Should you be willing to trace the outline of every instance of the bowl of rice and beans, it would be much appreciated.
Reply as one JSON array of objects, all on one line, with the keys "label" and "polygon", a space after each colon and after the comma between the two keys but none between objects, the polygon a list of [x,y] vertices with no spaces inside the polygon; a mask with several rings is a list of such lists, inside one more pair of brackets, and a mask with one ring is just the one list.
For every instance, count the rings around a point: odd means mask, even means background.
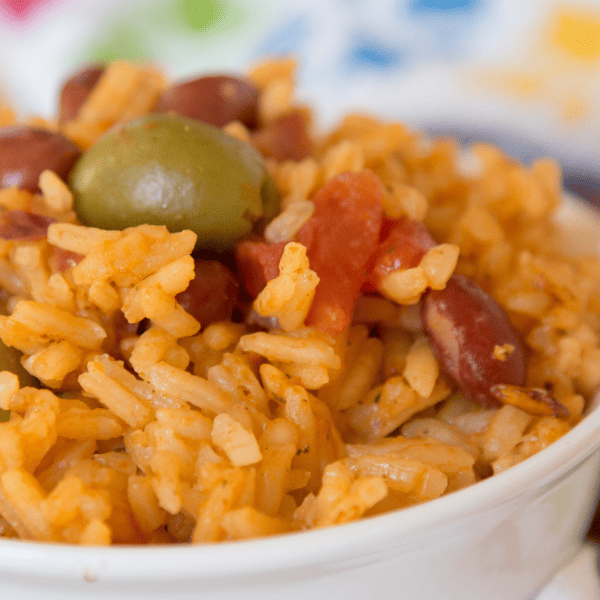
[{"label": "bowl of rice and beans", "polygon": [[[212,73],[174,83],[153,67],[120,61],[83,68],[62,86],[57,118],[18,121],[10,108],[0,114],[0,342],[0,572],[6,585],[21,590],[73,589],[83,594],[118,592],[121,597],[183,597],[196,585],[198,597],[237,598],[241,594],[363,598],[375,591],[384,597],[445,597],[528,598],[578,550],[593,506],[599,464],[600,422],[594,399],[600,380],[600,274],[596,212],[563,195],[559,165],[549,158],[522,165],[487,143],[462,148],[451,139],[431,139],[396,122],[353,112],[327,132],[318,131],[313,112],[294,98],[295,61],[285,58],[259,63],[244,76]],[[591,234],[586,246],[579,229],[585,225]]]}]

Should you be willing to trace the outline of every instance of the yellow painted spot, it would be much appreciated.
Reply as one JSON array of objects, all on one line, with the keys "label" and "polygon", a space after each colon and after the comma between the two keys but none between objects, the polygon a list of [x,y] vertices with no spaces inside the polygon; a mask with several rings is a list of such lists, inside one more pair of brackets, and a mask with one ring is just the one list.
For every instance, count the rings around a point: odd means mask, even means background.
[{"label": "yellow painted spot", "polygon": [[518,96],[525,98],[535,96],[539,91],[541,87],[541,80],[536,76],[531,74],[514,72],[506,72],[498,78],[499,83],[505,87],[509,91]]},{"label": "yellow painted spot", "polygon": [[563,8],[557,10],[550,23],[548,39],[552,46],[582,61],[597,61],[600,57],[600,12],[583,8]]},{"label": "yellow painted spot", "polygon": [[580,97],[572,96],[565,99],[562,106],[562,114],[563,118],[569,121],[580,121],[585,119],[589,116],[590,108],[587,102]]},{"label": "yellow painted spot", "polygon": [[543,84],[543,80],[537,75],[525,71],[499,70],[487,70],[478,74],[476,78],[479,84],[486,88],[495,90],[510,96],[516,97],[522,100],[529,100],[536,99],[540,95]]}]

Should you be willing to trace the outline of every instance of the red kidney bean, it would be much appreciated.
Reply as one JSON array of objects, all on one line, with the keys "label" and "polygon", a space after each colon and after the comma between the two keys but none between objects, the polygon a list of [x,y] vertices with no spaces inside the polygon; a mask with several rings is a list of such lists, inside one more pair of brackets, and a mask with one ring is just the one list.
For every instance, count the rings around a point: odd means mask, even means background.
[{"label": "red kidney bean", "polygon": [[52,247],[48,260],[49,264],[54,271],[63,272],[70,268],[76,266],[85,257],[78,253],[57,247]]},{"label": "red kidney bean", "polygon": [[[422,305],[422,318],[425,330],[443,370],[466,396],[484,406],[500,406],[500,402],[489,390],[496,384],[525,385],[527,352],[520,336],[511,325],[506,314],[493,298],[484,292],[478,285],[461,275],[452,275],[444,290],[430,290],[424,295]],[[502,360],[495,356],[495,346],[511,345],[514,349]]]},{"label": "red kidney bean", "polygon": [[252,143],[264,156],[278,160],[292,160],[299,161],[310,156],[313,151],[311,140],[308,132],[306,120],[300,112],[295,111],[281,116],[253,135]]},{"label": "red kidney bean", "polygon": [[59,98],[59,122],[63,123],[75,118],[79,110],[102,75],[105,71],[105,67],[100,65],[94,65],[80,71],[67,80],[62,87]]},{"label": "red kidney bean", "polygon": [[23,126],[0,128],[0,187],[4,188],[14,186],[31,191],[37,191],[39,177],[42,171],[46,169],[53,170],[60,178],[65,179],[74,164],[81,154],[81,150],[67,138],[55,132]]},{"label": "red kidney bean", "polygon": [[257,124],[257,113],[259,90],[249,82],[233,77],[225,75],[212,75],[177,84],[164,92],[160,97],[153,112],[163,113],[174,112],[181,116],[195,119],[215,126],[221,127],[234,120],[241,121],[247,128],[254,129]]},{"label": "red kidney bean", "polygon": [[219,261],[195,259],[195,277],[184,292],[177,295],[177,300],[185,310],[195,317],[203,327],[217,321],[230,320],[239,296],[239,285],[232,272]]},{"label": "red kidney bean", "polygon": [[46,237],[48,226],[52,223],[56,222],[56,219],[42,215],[21,210],[8,210],[0,213],[0,239],[7,240],[32,241]]}]

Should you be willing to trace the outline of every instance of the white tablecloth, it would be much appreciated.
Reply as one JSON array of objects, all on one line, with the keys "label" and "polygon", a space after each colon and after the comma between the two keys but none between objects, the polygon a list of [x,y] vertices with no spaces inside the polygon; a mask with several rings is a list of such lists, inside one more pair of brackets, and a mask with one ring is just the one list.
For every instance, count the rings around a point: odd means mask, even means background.
[{"label": "white tablecloth", "polygon": [[535,600],[598,600],[600,596],[600,582],[598,562],[599,558],[599,551],[598,546],[590,544],[585,546],[576,558],[551,580],[547,586],[536,596]]}]

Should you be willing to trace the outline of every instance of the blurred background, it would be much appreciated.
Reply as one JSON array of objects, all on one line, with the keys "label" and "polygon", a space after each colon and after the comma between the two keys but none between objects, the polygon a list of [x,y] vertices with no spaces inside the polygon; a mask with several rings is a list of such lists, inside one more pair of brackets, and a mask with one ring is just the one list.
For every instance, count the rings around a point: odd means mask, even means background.
[{"label": "blurred background", "polygon": [[122,57],[159,62],[174,79],[209,70],[244,70],[262,57],[275,54],[293,54],[299,58],[299,95],[316,106],[324,127],[349,108],[361,108],[436,132],[453,132],[464,139],[482,137],[500,143],[506,150],[526,161],[541,154],[553,154],[565,167],[567,184],[600,203],[596,190],[600,171],[600,0],[273,0],[26,0],[0,0],[0,92],[20,113],[50,116],[56,109],[57,92],[63,80],[83,63]]},{"label": "blurred background", "polygon": [[525,162],[543,154],[552,154],[564,165],[566,186],[600,205],[600,0],[259,0],[4,0],[0,0],[0,96],[23,114],[52,115],[56,109],[57,92],[63,80],[81,64],[120,57],[158,62],[173,79],[209,70],[242,71],[266,55],[293,54],[299,58],[299,95],[317,107],[322,126],[327,126],[345,109],[362,108],[386,117],[395,118],[436,133],[452,133],[466,141],[475,138],[492,140]]},{"label": "blurred background", "polygon": [[299,57],[300,95],[316,105],[324,126],[347,108],[362,108],[434,131],[454,131],[465,139],[474,136],[496,139],[525,160],[541,153],[552,153],[570,171],[596,175],[600,153],[600,1],[570,0],[293,0],[37,0],[0,0],[0,87],[7,101],[23,113],[53,114],[60,83],[82,63],[120,57],[153,61],[162,65],[173,79],[208,70],[243,70],[264,56],[285,53]]},{"label": "blurred background", "polygon": [[[0,0],[0,102],[8,103],[20,114],[50,117],[56,112],[58,92],[63,81],[84,63],[123,58],[159,63],[173,80],[209,71],[241,72],[268,55],[292,54],[299,59],[299,98],[315,106],[321,127],[331,125],[339,115],[350,109],[360,109],[435,133],[452,134],[464,141],[482,139],[495,142],[526,163],[541,155],[553,155],[563,165],[565,186],[600,207],[600,0],[95,0]],[[596,519],[591,535],[600,541],[600,521]]]}]

